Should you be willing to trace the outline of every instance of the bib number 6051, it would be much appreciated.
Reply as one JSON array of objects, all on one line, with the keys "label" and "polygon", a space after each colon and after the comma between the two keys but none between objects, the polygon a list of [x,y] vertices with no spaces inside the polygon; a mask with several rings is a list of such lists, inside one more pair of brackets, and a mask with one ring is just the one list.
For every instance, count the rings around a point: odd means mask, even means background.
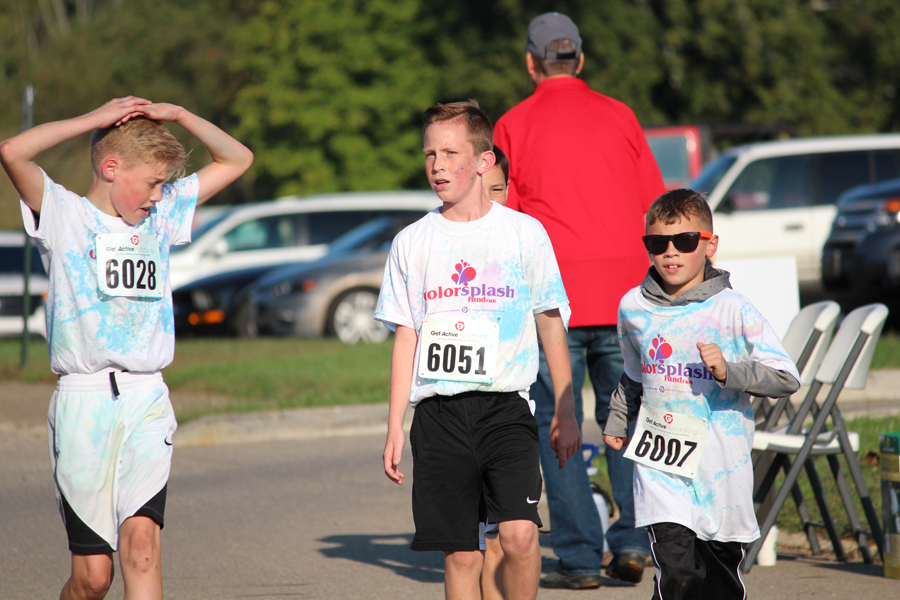
[{"label": "bib number 6051", "polygon": [[477,359],[477,365],[474,372],[475,375],[485,375],[485,347],[476,348],[468,345],[461,345],[457,348],[456,344],[447,344],[431,343],[428,348],[426,369],[433,373],[443,372],[448,374],[456,371],[461,374],[466,375],[472,372],[473,358]]},{"label": "bib number 6051", "polygon": [[699,444],[685,439],[682,447],[682,441],[676,438],[667,439],[662,434],[655,434],[649,430],[644,430],[642,435],[634,452],[635,456],[642,458],[646,457],[651,461],[658,464],[661,460],[666,466],[681,467]]}]

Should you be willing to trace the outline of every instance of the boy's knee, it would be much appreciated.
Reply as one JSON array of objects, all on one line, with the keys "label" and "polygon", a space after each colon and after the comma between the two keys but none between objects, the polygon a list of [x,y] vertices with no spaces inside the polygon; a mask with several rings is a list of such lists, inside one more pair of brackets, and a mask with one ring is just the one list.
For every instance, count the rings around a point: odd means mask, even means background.
[{"label": "boy's knee", "polygon": [[113,578],[113,573],[112,569],[93,569],[88,571],[79,573],[73,575],[69,585],[73,593],[71,597],[80,598],[84,598],[88,600],[102,600],[107,594],[111,586]]},{"label": "boy's knee", "polygon": [[529,557],[538,547],[537,533],[537,525],[530,521],[522,520],[505,522],[500,524],[500,533],[499,538],[503,553],[513,559]]},{"label": "boy's knee", "polygon": [[445,554],[445,559],[448,567],[452,568],[457,571],[476,571],[480,572],[483,561],[482,555],[480,551],[460,551],[456,552],[449,552]]},{"label": "boy's knee", "polygon": [[126,520],[129,527],[123,527],[123,533],[120,537],[120,558],[123,568],[139,572],[148,572],[158,568],[160,561],[160,549],[159,526],[149,518],[143,517],[133,518]]}]

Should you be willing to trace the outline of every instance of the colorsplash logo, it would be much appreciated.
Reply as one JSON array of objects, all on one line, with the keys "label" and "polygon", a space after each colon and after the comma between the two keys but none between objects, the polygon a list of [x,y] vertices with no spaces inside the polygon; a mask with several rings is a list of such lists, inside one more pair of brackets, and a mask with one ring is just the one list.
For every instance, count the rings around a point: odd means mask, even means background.
[{"label": "colorsplash logo", "polygon": [[672,352],[672,347],[661,335],[657,335],[652,341],[650,350],[648,352],[651,359],[656,360],[661,364],[663,364],[665,360],[671,356]]},{"label": "colorsplash logo", "polygon": [[475,268],[465,261],[463,259],[455,265],[455,273],[451,275],[452,281],[458,285],[468,286],[469,282],[473,281],[477,274]]},{"label": "colorsplash logo", "polygon": [[[670,343],[661,335],[657,335],[653,339],[647,353],[651,362],[642,362],[641,368],[643,374],[663,376],[665,382],[674,383],[692,384],[694,380],[714,380],[713,374],[700,363],[694,364],[673,363],[665,364],[667,359],[673,355],[673,349]],[[660,391],[665,390],[661,386]]]},{"label": "colorsplash logo", "polygon": [[498,298],[514,298],[515,290],[509,286],[497,287],[484,284],[479,285],[473,283],[478,274],[476,269],[470,264],[464,260],[460,260],[454,267],[454,271],[449,278],[457,285],[445,288],[441,285],[436,289],[427,290],[422,296],[427,300],[435,300],[444,298],[459,297],[467,298],[468,302],[483,303],[496,303]]}]

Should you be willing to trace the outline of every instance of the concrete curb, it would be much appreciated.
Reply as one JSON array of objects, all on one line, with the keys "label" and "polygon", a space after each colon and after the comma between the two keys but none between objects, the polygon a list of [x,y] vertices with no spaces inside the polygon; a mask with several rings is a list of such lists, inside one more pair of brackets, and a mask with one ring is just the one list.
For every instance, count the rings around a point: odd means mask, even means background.
[{"label": "concrete curb", "polygon": [[[182,447],[264,442],[286,440],[304,440],[346,436],[386,434],[387,430],[388,404],[381,403],[370,405],[342,406],[214,416],[203,417],[179,427],[173,439],[176,447]],[[413,409],[408,409],[405,425],[407,432],[412,420]]]}]

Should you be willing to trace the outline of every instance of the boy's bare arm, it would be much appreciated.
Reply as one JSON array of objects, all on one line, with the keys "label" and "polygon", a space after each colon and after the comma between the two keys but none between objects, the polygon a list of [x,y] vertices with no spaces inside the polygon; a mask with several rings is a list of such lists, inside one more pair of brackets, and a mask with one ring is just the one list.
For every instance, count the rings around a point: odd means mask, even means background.
[{"label": "boy's bare arm", "polygon": [[130,96],[122,98],[113,99],[95,110],[75,118],[47,123],[34,127],[0,143],[0,161],[25,204],[38,214],[41,209],[44,184],[43,176],[40,169],[34,160],[39,154],[66,140],[97,129],[121,124],[142,113],[139,108],[150,104],[149,100]]},{"label": "boy's bare arm", "polygon": [[398,469],[406,439],[403,425],[409,401],[412,382],[414,359],[417,342],[417,333],[415,329],[397,325],[391,359],[390,393],[388,430],[385,448],[383,455],[385,475],[397,484],[402,484],[404,476]]},{"label": "boy's bare arm", "polygon": [[244,174],[253,163],[253,154],[248,148],[216,126],[204,119],[179,106],[166,103],[156,103],[140,106],[139,111],[149,118],[160,121],[169,121],[177,123],[202,143],[214,161],[198,171],[199,189],[197,204],[199,206]]},{"label": "boy's bare arm", "polygon": [[581,449],[581,435],[575,415],[570,362],[565,329],[558,308],[535,315],[537,332],[542,344],[548,365],[553,386],[556,405],[556,410],[550,428],[550,445],[557,455],[560,470],[568,459]]}]

